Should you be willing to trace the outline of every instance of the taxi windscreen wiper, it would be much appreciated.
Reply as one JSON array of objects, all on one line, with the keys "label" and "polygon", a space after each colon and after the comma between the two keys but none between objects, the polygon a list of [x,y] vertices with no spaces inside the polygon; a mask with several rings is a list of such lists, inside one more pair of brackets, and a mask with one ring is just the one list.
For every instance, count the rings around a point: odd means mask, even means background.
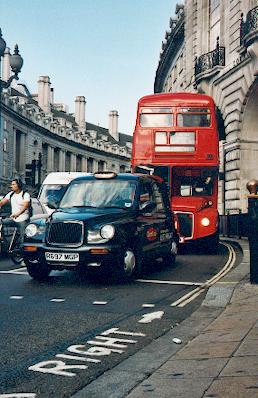
[{"label": "taxi windscreen wiper", "polygon": [[75,205],[71,206],[66,207],[68,208],[98,208],[96,206],[88,205]]},{"label": "taxi windscreen wiper", "polygon": [[105,206],[101,207],[102,209],[105,208],[113,208],[127,210],[129,209],[121,206],[112,205],[114,206]]}]

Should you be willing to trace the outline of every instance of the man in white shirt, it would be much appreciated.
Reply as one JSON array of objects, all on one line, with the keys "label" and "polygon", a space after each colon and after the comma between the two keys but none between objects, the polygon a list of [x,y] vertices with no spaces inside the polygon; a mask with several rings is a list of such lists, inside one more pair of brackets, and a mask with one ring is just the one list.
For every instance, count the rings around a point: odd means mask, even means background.
[{"label": "man in white shirt", "polygon": [[13,179],[11,185],[11,190],[0,202],[0,208],[8,202],[12,203],[11,204],[11,213],[10,217],[3,220],[3,226],[10,227],[17,227],[21,237],[20,242],[23,242],[24,231],[28,223],[30,217],[29,212],[30,200],[30,196],[28,192],[23,192],[23,185],[22,181],[18,179]]}]

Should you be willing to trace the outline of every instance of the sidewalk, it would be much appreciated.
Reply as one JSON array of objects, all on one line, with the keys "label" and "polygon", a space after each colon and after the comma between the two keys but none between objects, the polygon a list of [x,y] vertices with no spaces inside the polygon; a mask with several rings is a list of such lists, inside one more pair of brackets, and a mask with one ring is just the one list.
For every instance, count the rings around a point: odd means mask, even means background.
[{"label": "sidewalk", "polygon": [[[225,277],[216,284],[210,288],[200,308],[178,326],[114,368],[106,373],[73,396],[75,398],[199,398],[258,398],[258,285],[250,285],[249,280],[249,250],[248,241],[237,241],[243,250],[243,261]],[[175,336],[182,340],[182,344],[178,345],[172,341]]]}]

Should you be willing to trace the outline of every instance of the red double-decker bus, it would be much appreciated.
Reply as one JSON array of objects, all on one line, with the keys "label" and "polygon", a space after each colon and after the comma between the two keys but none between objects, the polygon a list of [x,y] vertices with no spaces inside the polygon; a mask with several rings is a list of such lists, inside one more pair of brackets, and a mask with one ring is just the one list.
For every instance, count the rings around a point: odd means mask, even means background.
[{"label": "red double-decker bus", "polygon": [[133,137],[132,168],[134,172],[146,172],[155,174],[160,176],[166,181],[169,188],[172,209],[176,217],[177,228],[180,235],[180,242],[185,243],[192,241],[202,244],[202,248],[209,252],[216,252],[218,245],[218,216],[217,201],[218,191],[219,139],[216,118],[216,111],[214,102],[210,96],[191,93],[163,93],[146,96],[140,99],[138,105],[136,124]]}]

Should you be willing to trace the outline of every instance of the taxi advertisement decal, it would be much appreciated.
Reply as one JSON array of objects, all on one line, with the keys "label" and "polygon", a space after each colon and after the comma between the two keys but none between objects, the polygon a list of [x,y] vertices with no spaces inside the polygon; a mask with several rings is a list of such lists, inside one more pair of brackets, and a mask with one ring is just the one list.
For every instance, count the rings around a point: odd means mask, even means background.
[{"label": "taxi advertisement decal", "polygon": [[147,229],[146,233],[146,237],[148,241],[153,241],[157,239],[157,236],[158,232],[155,228],[151,227]]}]

